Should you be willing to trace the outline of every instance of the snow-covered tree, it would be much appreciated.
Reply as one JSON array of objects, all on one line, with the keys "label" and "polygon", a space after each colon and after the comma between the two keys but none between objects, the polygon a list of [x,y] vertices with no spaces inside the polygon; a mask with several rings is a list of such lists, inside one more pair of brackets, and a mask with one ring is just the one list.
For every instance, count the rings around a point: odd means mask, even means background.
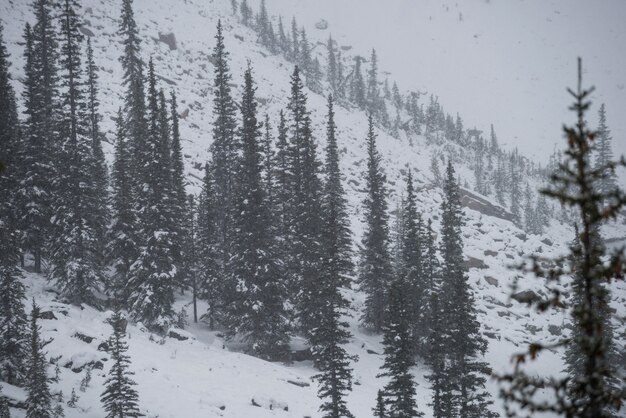
[{"label": "snow-covered tree", "polygon": [[366,296],[365,309],[361,318],[362,325],[377,331],[382,330],[385,307],[386,291],[392,275],[391,258],[389,250],[389,226],[387,196],[387,190],[385,184],[386,179],[383,171],[381,157],[376,147],[376,135],[374,131],[372,116],[370,115],[368,121],[367,145],[368,149],[367,170],[365,174],[367,189],[367,195],[364,201],[365,231],[363,235],[359,267],[359,283]]},{"label": "snow-covered tree", "polygon": [[244,73],[244,90],[240,108],[242,120],[238,136],[239,151],[235,171],[233,230],[229,271],[235,288],[227,310],[226,323],[230,332],[240,335],[247,344],[248,351],[263,359],[274,360],[285,358],[288,348],[289,337],[284,304],[286,297],[285,282],[280,270],[275,252],[276,246],[270,211],[262,177],[263,169],[261,138],[261,126],[257,118],[256,88],[250,66]]},{"label": "snow-covered tree", "polygon": [[26,418],[53,418],[53,401],[49,386],[49,377],[47,371],[47,365],[46,356],[43,350],[44,343],[41,339],[38,321],[40,318],[40,308],[33,302],[31,313],[30,328],[29,347],[27,361],[27,372],[25,384],[25,388],[28,394],[26,402],[27,409],[26,414]]},{"label": "snow-covered tree", "polygon": [[126,321],[122,316],[118,310],[109,320],[113,329],[113,333],[108,340],[109,352],[113,363],[104,383],[105,389],[101,395],[101,401],[107,414],[105,418],[115,418],[136,417],[143,416],[140,412],[138,404],[139,397],[135,388],[136,384],[132,379],[133,372],[129,370],[131,360],[127,353],[128,349],[128,345],[126,341]]},{"label": "snow-covered tree", "polygon": [[384,362],[381,368],[381,373],[376,377],[388,377],[389,381],[385,386],[383,390],[387,412],[387,416],[401,418],[422,417],[423,413],[418,410],[416,399],[416,386],[410,369],[415,365],[413,343],[410,330],[411,315],[405,281],[399,277],[393,281],[389,287],[389,301],[385,313],[385,324],[383,330]]},{"label": "snow-covered tree", "polygon": [[611,168],[607,165],[613,160],[612,141],[611,133],[606,122],[606,108],[604,102],[599,109],[599,125],[597,131],[597,141],[595,145],[595,155],[594,168],[601,171],[600,177],[596,183],[596,187],[600,193],[607,194],[615,191],[617,187],[617,177],[614,169]]}]

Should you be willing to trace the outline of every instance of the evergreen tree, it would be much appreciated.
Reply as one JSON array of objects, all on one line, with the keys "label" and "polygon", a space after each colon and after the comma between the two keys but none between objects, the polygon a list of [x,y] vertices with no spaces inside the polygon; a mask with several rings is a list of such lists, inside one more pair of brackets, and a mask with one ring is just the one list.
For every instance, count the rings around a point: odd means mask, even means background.
[{"label": "evergreen tree", "polygon": [[384,394],[382,390],[378,390],[377,395],[376,405],[373,409],[374,416],[377,418],[386,418],[386,407],[385,403]]},{"label": "evergreen tree", "polygon": [[109,349],[113,364],[105,381],[105,389],[101,396],[101,401],[107,414],[105,418],[115,418],[138,417],[143,415],[139,412],[138,400],[138,394],[135,388],[136,384],[132,379],[133,373],[128,369],[131,363],[131,359],[126,353],[128,349],[128,345],[126,341],[126,321],[117,310],[109,321],[113,329],[113,333],[108,341]]},{"label": "evergreen tree", "polygon": [[282,16],[279,16],[278,31],[278,44],[281,51],[283,55],[288,59],[291,55],[291,44],[285,30],[282,19]]},{"label": "evergreen tree", "polygon": [[530,233],[537,233],[537,223],[532,193],[529,185],[527,182],[524,197],[525,200],[524,213],[525,230]]},{"label": "evergreen tree", "polygon": [[[601,323],[601,338],[603,342],[605,352],[604,356],[598,359],[596,367],[601,372],[602,385],[608,388],[613,393],[618,393],[623,388],[617,374],[620,359],[614,339],[614,330],[611,322],[610,291],[607,286],[597,282],[593,284],[597,302],[593,307],[595,315]],[[569,388],[569,396],[573,406],[576,410],[590,400],[588,396],[580,397],[576,392],[584,377],[586,362],[584,354],[586,341],[582,332],[583,326],[582,317],[576,317],[573,325],[570,340],[566,347],[564,358],[566,367],[564,371],[572,379]],[[571,303],[575,310],[583,309],[586,303],[585,296],[585,280],[581,273],[582,262],[577,258],[573,257],[570,261],[573,266],[573,277]],[[602,417],[618,418],[617,408],[607,404],[602,410]],[[591,233],[592,245],[602,248],[604,243],[597,227]],[[580,242],[577,237],[572,244],[572,248],[576,251],[581,251]],[[593,263],[601,263],[601,260],[597,259]],[[598,257],[594,253],[593,257]],[[607,192],[611,193],[614,189]]]},{"label": "evergreen tree", "polygon": [[315,337],[313,349],[314,360],[321,372],[316,377],[320,383],[318,395],[325,400],[320,409],[327,418],[354,417],[348,410],[344,397],[351,390],[352,373],[350,366],[351,357],[342,346],[351,336],[347,329],[348,324],[341,319],[349,307],[349,302],[340,292],[340,287],[349,287],[349,275],[352,270],[350,255],[350,234],[346,206],[345,194],[342,186],[334,118],[333,98],[329,95],[328,102],[326,161],[325,168],[326,176],[324,188],[323,203],[324,232],[322,238],[323,247],[325,251],[320,290],[320,299],[326,302],[320,305],[319,320],[320,325]]},{"label": "evergreen tree", "polygon": [[402,240],[403,240],[401,255],[402,260],[401,267],[398,272],[399,276],[405,283],[409,303],[407,307],[410,317],[410,331],[417,349],[419,353],[423,353],[427,334],[426,313],[423,308],[427,291],[424,280],[423,263],[423,236],[421,215],[417,211],[411,171],[409,170],[407,177],[405,204],[403,211],[403,217],[404,223]]},{"label": "evergreen tree", "polygon": [[595,148],[596,154],[594,164],[594,169],[600,172],[596,187],[599,193],[608,194],[614,192],[617,187],[617,177],[614,169],[610,168],[609,165],[613,158],[611,133],[606,123],[606,109],[604,104],[602,104],[599,111],[599,125],[597,131],[598,139]]},{"label": "evergreen tree", "polygon": [[362,57],[358,56],[355,59],[355,63],[353,69],[351,82],[350,97],[351,101],[355,103],[360,109],[365,109],[366,105],[366,89],[365,84],[362,73],[361,68]]},{"label": "evergreen tree", "polygon": [[146,206],[141,214],[142,235],[146,240],[137,259],[130,268],[127,289],[129,309],[136,321],[141,321],[148,326],[164,332],[172,320],[173,289],[177,278],[177,267],[175,261],[177,248],[175,244],[176,236],[171,210],[171,193],[170,186],[171,172],[170,151],[168,138],[163,136],[159,122],[160,108],[153,63],[150,60],[149,67],[149,142],[145,145],[149,155],[148,164],[145,168],[147,175],[145,187],[145,194],[148,199]]},{"label": "evergreen tree", "polygon": [[251,21],[253,13],[251,8],[250,7],[247,2],[247,0],[241,0],[240,6],[241,22],[246,26],[250,26],[253,22]]},{"label": "evergreen tree", "polygon": [[[559,341],[555,346],[566,347],[567,375],[558,377],[550,376],[542,377],[530,376],[518,366],[512,373],[499,377],[506,385],[500,391],[506,402],[506,411],[510,416],[513,403],[532,414],[548,412],[558,416],[596,418],[620,416],[626,396],[622,384],[616,388],[612,383],[617,376],[611,366],[612,351],[608,286],[615,280],[623,279],[622,269],[625,263],[624,251],[608,252],[599,237],[599,229],[603,222],[616,217],[626,205],[626,194],[619,188],[608,194],[592,191],[598,176],[590,161],[592,146],[597,133],[589,129],[585,121],[591,103],[589,99],[593,89],[584,89],[582,85],[582,63],[579,58],[577,90],[568,90],[575,100],[570,109],[576,113],[576,125],[563,127],[567,145],[564,160],[559,164],[559,168],[551,177],[551,187],[540,191],[546,196],[556,199],[567,208],[574,210],[580,227],[568,255],[552,260],[549,264],[558,267],[543,268],[543,261],[533,257],[529,270],[549,281],[549,288],[554,283],[560,284],[561,276],[573,273],[571,292],[573,304],[568,314],[572,328],[572,335]],[[551,291],[549,297],[542,298],[532,303],[541,311],[554,307],[564,307],[561,285]],[[536,358],[546,347],[542,341],[531,343],[527,352],[516,356],[517,364]],[[544,389],[553,394],[549,399],[535,397],[540,393],[544,393]],[[621,161],[608,163],[613,167],[626,165]],[[570,262],[571,269],[564,269],[560,263]]]},{"label": "evergreen tree", "polygon": [[463,262],[463,246],[461,228],[463,224],[463,216],[458,186],[453,165],[449,161],[444,186],[444,199],[442,203],[441,252],[443,260],[441,273],[443,280],[440,292],[442,307],[442,319],[446,325],[446,336],[444,337],[445,351],[449,354],[451,366],[450,375],[457,391],[453,404],[460,416],[477,418],[494,416],[488,407],[492,402],[484,391],[485,377],[490,371],[486,363],[479,361],[479,357],[485,354],[487,343],[481,335],[473,295],[469,286],[468,279]]},{"label": "evergreen tree", "polygon": [[231,95],[231,89],[230,85],[231,77],[228,62],[229,53],[225,50],[221,21],[218,21],[216,38],[216,44],[213,51],[215,95],[213,105],[214,122],[213,127],[213,142],[211,146],[214,189],[215,199],[220,204],[215,207],[219,241],[221,276],[225,275],[225,269],[229,257],[228,253],[229,249],[232,224],[231,216],[233,199],[232,192],[233,183],[232,174],[234,170],[235,157],[234,153],[235,131],[236,126],[235,117],[236,107]]},{"label": "evergreen tree", "polygon": [[381,368],[382,372],[376,377],[388,377],[389,381],[385,386],[383,392],[385,396],[388,416],[400,418],[420,417],[424,415],[417,408],[415,383],[410,369],[415,365],[414,352],[410,329],[411,316],[405,282],[401,279],[395,279],[389,287],[389,302],[386,309],[383,341],[385,358]]},{"label": "evergreen tree", "polygon": [[510,211],[513,216],[513,221],[517,226],[521,225],[521,209],[520,196],[521,192],[520,187],[520,176],[514,159],[512,155],[510,162],[510,206]]},{"label": "evergreen tree", "polygon": [[10,418],[10,412],[8,402],[4,396],[2,394],[2,389],[0,386],[0,418]]},{"label": "evergreen tree", "polygon": [[506,180],[506,173],[504,164],[501,156],[498,156],[497,168],[494,174],[493,179],[496,200],[501,206],[505,206]]},{"label": "evergreen tree", "polygon": [[299,64],[300,60],[300,49],[299,34],[295,17],[293,16],[291,26],[291,45],[290,49],[291,55],[290,57],[293,63]]},{"label": "evergreen tree", "polygon": [[46,369],[47,362],[43,350],[44,344],[41,339],[38,321],[40,317],[40,309],[33,301],[33,305],[31,313],[29,345],[29,351],[27,359],[27,373],[25,387],[28,394],[26,402],[27,407],[26,418],[53,418],[53,402],[49,387],[49,378]]},{"label": "evergreen tree", "polygon": [[377,57],[375,49],[372,49],[370,61],[370,66],[367,77],[366,98],[368,112],[376,118],[381,117],[380,106],[380,90],[378,84],[378,68]]},{"label": "evergreen tree", "polygon": [[338,77],[337,70],[337,58],[335,53],[334,42],[330,35],[327,44],[327,70],[326,68],[327,79],[332,95],[336,97],[337,95],[338,86],[341,82]]},{"label": "evergreen tree", "polygon": [[261,126],[257,119],[257,105],[252,71],[249,66],[244,75],[244,91],[241,104],[242,122],[239,133],[240,157],[236,167],[236,184],[233,223],[234,229],[229,270],[232,275],[232,281],[236,286],[235,294],[227,313],[227,323],[230,332],[240,334],[248,346],[248,350],[258,357],[269,360],[284,358],[287,352],[289,340],[284,303],[286,292],[274,252],[276,247],[271,220],[271,215],[262,181],[262,167]]},{"label": "evergreen tree", "polygon": [[97,221],[97,235],[100,246],[99,253],[102,253],[105,246],[105,238],[110,216],[108,209],[108,198],[109,176],[108,169],[102,147],[101,140],[102,136],[99,125],[102,118],[99,112],[98,85],[97,86],[98,79],[97,70],[93,56],[93,50],[90,36],[87,39],[87,59],[86,63],[87,75],[87,108],[89,123],[89,136],[91,140],[91,147],[94,161],[93,168],[93,177],[95,182],[97,201],[97,213],[95,214]]},{"label": "evergreen tree", "polygon": [[368,162],[367,171],[365,175],[367,187],[367,196],[364,201],[365,226],[360,257],[359,274],[359,281],[361,288],[366,293],[365,309],[361,318],[362,324],[366,327],[378,331],[382,330],[385,306],[385,293],[391,277],[391,257],[389,251],[389,232],[387,206],[387,194],[385,183],[386,179],[382,169],[381,157],[376,148],[376,136],[374,132],[373,121],[370,114],[368,121],[367,145],[368,149]]},{"label": "evergreen tree", "polygon": [[[172,90],[170,102],[170,115],[169,117],[171,137],[171,153],[170,157],[171,163],[171,202],[172,218],[174,222],[174,231],[176,234],[176,242],[177,252],[175,255],[175,263],[180,271],[178,277],[178,283],[183,289],[188,284],[189,274],[185,260],[184,250],[189,241],[187,223],[189,216],[187,212],[187,195],[185,189],[185,180],[184,167],[179,126],[179,117],[177,107],[177,102],[175,93]],[[166,125],[166,116],[162,115],[163,120],[162,124]],[[161,109],[162,113],[166,110],[162,102]],[[164,103],[164,98],[160,100]]]},{"label": "evergreen tree", "polygon": [[221,255],[219,248],[219,240],[216,207],[220,204],[215,200],[213,176],[213,171],[207,163],[205,167],[205,174],[198,204],[198,226],[197,241],[198,263],[198,279],[197,292],[208,304],[207,312],[203,316],[211,329],[215,329],[216,323],[221,320],[222,308],[223,281],[219,277],[221,269],[220,265]]},{"label": "evergreen tree", "polygon": [[396,82],[393,83],[392,92],[392,98],[393,102],[398,110],[403,108],[403,99],[401,95],[398,87],[396,83]]},{"label": "evergreen tree", "polygon": [[115,153],[112,174],[112,203],[113,215],[108,234],[108,240],[107,257],[114,267],[114,278],[109,288],[115,295],[117,300],[122,303],[126,301],[127,296],[125,287],[128,280],[128,276],[131,266],[139,254],[140,241],[135,227],[138,223],[134,208],[132,171],[130,166],[131,162],[131,147],[130,140],[127,136],[121,107],[116,117],[116,134]]},{"label": "evergreen tree", "polygon": [[63,163],[57,168],[58,174],[53,183],[56,194],[52,205],[54,233],[51,245],[51,266],[50,276],[57,284],[64,295],[73,303],[93,302],[96,294],[101,288],[104,278],[99,235],[102,231],[103,219],[98,215],[103,203],[99,198],[95,177],[97,164],[92,149],[92,142],[89,137],[89,123],[85,93],[86,83],[83,78],[80,56],[80,45],[82,37],[79,31],[79,21],[77,13],[78,3],[74,0],[64,0],[62,8],[62,43],[60,65],[60,84],[62,88],[59,130],[60,148],[57,155]]},{"label": "evergreen tree", "polygon": [[3,28],[0,24],[0,158],[5,165],[4,170],[0,172],[0,188],[3,192],[0,204],[0,379],[12,385],[18,385],[24,381],[25,371],[24,360],[26,352],[26,315],[24,311],[24,288],[21,271],[17,267],[19,256],[19,247],[17,225],[17,211],[15,193],[19,185],[18,170],[19,158],[17,154],[22,143],[14,92],[11,83],[8,56],[3,38]]},{"label": "evergreen tree", "polygon": [[58,51],[57,35],[54,27],[53,4],[52,0],[37,0],[32,4],[36,22],[32,30],[27,24],[25,36],[26,49],[25,64],[24,100],[26,117],[24,128],[25,140],[21,156],[19,177],[22,178],[18,192],[19,222],[23,250],[31,253],[34,258],[34,271],[41,273],[41,264],[48,241],[51,228],[50,223],[51,213],[50,209],[53,193],[50,183],[56,176],[55,172],[59,115],[58,114],[58,69],[57,65]]},{"label": "evergreen tree", "polygon": [[291,95],[288,108],[290,114],[289,139],[288,149],[289,153],[288,168],[291,178],[291,194],[289,208],[289,236],[287,241],[290,245],[287,260],[290,266],[290,276],[298,293],[294,295],[297,313],[303,333],[310,342],[314,339],[313,332],[319,327],[319,305],[322,301],[319,292],[319,283],[320,261],[322,257],[321,239],[322,223],[322,206],[321,202],[322,184],[319,177],[320,165],[316,153],[316,147],[312,132],[310,115],[307,106],[307,99],[297,65],[291,77]]}]

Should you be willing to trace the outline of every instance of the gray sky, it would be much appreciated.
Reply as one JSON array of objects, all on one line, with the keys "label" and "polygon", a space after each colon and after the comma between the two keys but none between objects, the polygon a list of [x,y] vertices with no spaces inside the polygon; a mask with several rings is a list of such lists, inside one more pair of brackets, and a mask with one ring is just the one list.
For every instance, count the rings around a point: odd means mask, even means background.
[{"label": "gray sky", "polygon": [[[350,52],[369,56],[370,47],[376,47],[380,61],[380,70],[391,72],[390,79],[397,80],[401,89],[420,89],[437,94],[447,112],[462,114],[467,126],[488,130],[490,122],[494,124],[501,142],[518,147],[524,153],[545,162],[557,142],[562,141],[561,123],[573,121],[567,109],[571,101],[565,89],[576,83],[576,58],[583,57],[586,83],[596,85],[595,105],[589,119],[594,125],[600,103],[606,102],[609,127],[613,132],[615,154],[626,153],[626,1],[622,0],[455,0],[266,0],[270,14],[282,13],[288,23],[294,14],[300,24],[305,25],[314,39],[326,39],[330,33],[342,44],[354,47]],[[329,22],[328,31],[315,30],[313,24],[322,18]]]}]

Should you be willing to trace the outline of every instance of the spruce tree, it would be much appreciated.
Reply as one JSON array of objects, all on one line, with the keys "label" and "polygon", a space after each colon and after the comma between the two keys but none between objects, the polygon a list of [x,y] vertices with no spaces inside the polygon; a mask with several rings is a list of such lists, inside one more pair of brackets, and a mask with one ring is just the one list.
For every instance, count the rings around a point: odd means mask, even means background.
[{"label": "spruce tree", "polygon": [[520,182],[520,176],[517,165],[513,156],[513,154],[509,162],[510,176],[510,183],[509,187],[510,195],[510,211],[513,216],[513,221],[516,225],[521,226],[521,206],[520,199],[521,195]]},{"label": "spruce tree", "polygon": [[352,270],[350,255],[350,235],[345,196],[341,181],[332,95],[328,97],[328,103],[326,162],[325,167],[326,178],[324,187],[323,204],[324,232],[322,239],[323,247],[325,249],[323,270],[321,280],[321,299],[327,302],[320,305],[320,327],[315,336],[313,351],[314,360],[321,372],[316,377],[320,384],[317,395],[325,400],[320,409],[327,418],[353,417],[347,408],[344,396],[351,390],[352,378],[350,363],[351,358],[342,346],[350,337],[347,323],[341,319],[349,307],[349,302],[340,292],[340,288],[350,286],[349,275]]},{"label": "spruce tree", "polygon": [[355,59],[355,63],[353,69],[351,82],[350,97],[351,101],[357,105],[360,109],[365,109],[366,105],[366,89],[361,68],[362,57],[358,56]]},{"label": "spruce tree", "polygon": [[279,16],[278,31],[278,44],[281,51],[284,57],[288,59],[291,55],[291,44],[285,30],[282,19],[282,16]]},{"label": "spruce tree", "polygon": [[375,49],[372,49],[370,61],[370,67],[367,75],[366,98],[368,112],[376,118],[380,118],[381,114],[380,109],[380,90],[378,84],[378,68],[377,57]]},{"label": "spruce tree", "polygon": [[197,292],[208,305],[207,311],[203,316],[211,330],[215,329],[216,323],[220,321],[222,310],[222,291],[223,281],[219,279],[220,270],[221,254],[219,250],[219,240],[217,218],[217,209],[218,203],[215,199],[213,177],[213,169],[207,164],[203,181],[202,188],[198,201],[198,222],[197,242],[198,264],[198,279]]},{"label": "spruce tree", "polygon": [[309,342],[315,339],[314,333],[319,325],[319,304],[325,302],[320,299],[319,286],[320,261],[322,257],[321,238],[322,224],[322,206],[321,202],[322,184],[319,177],[320,165],[316,153],[316,147],[312,132],[310,115],[307,106],[307,99],[297,65],[291,77],[291,95],[288,108],[290,114],[289,139],[289,172],[292,177],[290,207],[289,232],[290,248],[288,259],[290,266],[290,274],[298,293],[294,295],[301,328]]},{"label": "spruce tree", "polygon": [[377,395],[376,401],[376,405],[373,409],[374,417],[379,418],[386,418],[386,405],[384,397],[384,394],[382,390],[378,390]]},{"label": "spruce tree", "polygon": [[441,298],[442,319],[446,325],[444,343],[446,348],[445,352],[449,353],[451,366],[450,375],[457,391],[453,405],[458,408],[457,413],[465,417],[489,417],[494,415],[487,407],[492,403],[484,391],[486,379],[483,375],[490,373],[487,364],[478,360],[486,351],[487,343],[480,333],[480,324],[476,318],[477,314],[463,261],[463,245],[461,229],[463,222],[463,215],[458,186],[452,164],[448,162],[444,187],[444,198],[442,204],[441,253],[443,261],[441,273],[443,282],[440,292]]},{"label": "spruce tree", "polygon": [[415,383],[410,369],[415,365],[413,343],[410,330],[411,318],[405,280],[398,278],[391,283],[389,289],[389,302],[385,312],[385,324],[383,330],[384,362],[381,368],[382,372],[376,377],[388,377],[389,381],[385,386],[383,390],[386,402],[388,416],[400,418],[420,417],[424,414],[418,411],[415,397],[416,395]]},{"label": "spruce tree", "polygon": [[367,170],[365,174],[367,193],[364,203],[365,229],[363,236],[359,267],[359,283],[366,296],[364,311],[361,317],[361,323],[366,327],[378,332],[382,330],[386,301],[386,291],[392,275],[391,260],[389,249],[389,230],[388,221],[386,179],[382,167],[381,157],[376,147],[376,136],[374,130],[372,116],[370,115],[368,121],[368,132],[367,137],[368,157]]},{"label": "spruce tree", "polygon": [[241,147],[235,173],[236,179],[233,219],[233,235],[229,271],[232,276],[232,283],[236,284],[235,294],[228,309],[226,321],[230,332],[241,335],[246,343],[249,351],[260,358],[271,360],[285,358],[288,348],[289,337],[284,306],[286,292],[274,252],[276,247],[271,220],[271,215],[262,180],[263,166],[261,140],[261,126],[257,119],[257,105],[252,71],[249,66],[244,75],[244,90],[241,105],[242,120],[238,143]]},{"label": "spruce tree", "polygon": [[338,86],[341,80],[339,80],[337,72],[337,58],[335,53],[334,42],[331,35],[327,42],[327,67],[326,71],[327,75],[327,79],[331,92],[333,96],[337,97]]},{"label": "spruce tree", "polygon": [[291,30],[291,45],[290,50],[291,54],[290,58],[295,64],[299,64],[300,60],[300,51],[299,32],[297,28],[297,25],[295,17],[292,17]]},{"label": "spruce tree", "polygon": [[613,159],[611,132],[607,126],[606,119],[606,110],[604,102],[599,109],[599,125],[597,131],[598,138],[595,147],[595,154],[594,169],[599,171],[599,178],[596,183],[596,187],[599,193],[608,194],[614,192],[617,187],[617,177],[614,169],[610,168],[610,164]]},{"label": "spruce tree", "polygon": [[[188,203],[185,185],[184,163],[183,161],[176,96],[172,90],[171,94],[169,118],[170,125],[168,132],[171,132],[171,145],[170,149],[171,173],[171,201],[172,219],[174,223],[173,227],[176,234],[176,247],[175,263],[179,270],[178,279],[178,283],[181,288],[185,288],[189,278],[189,272],[186,267],[184,250],[189,240],[187,227],[186,223],[189,218],[189,214],[187,213]],[[164,100],[161,94],[161,112],[165,112]],[[162,115],[162,124],[166,124],[168,120],[166,116]]]},{"label": "spruce tree", "polygon": [[19,176],[22,180],[18,192],[18,202],[20,213],[19,226],[23,250],[32,254],[34,258],[34,269],[38,274],[42,271],[41,267],[51,228],[50,222],[51,214],[50,209],[53,193],[50,183],[56,176],[55,172],[59,115],[58,114],[58,69],[57,65],[58,51],[57,35],[54,24],[53,2],[49,0],[37,0],[32,4],[36,22],[32,30],[27,23],[25,35],[25,87],[23,91],[26,117],[24,128],[24,146],[21,153],[20,170]]},{"label": "spruce tree", "polygon": [[40,318],[40,308],[33,302],[31,314],[29,344],[29,351],[27,359],[27,372],[25,386],[28,395],[26,402],[27,407],[26,418],[53,418],[53,402],[49,387],[49,378],[47,372],[47,363],[43,349],[44,344],[41,339],[38,321]]},{"label": "spruce tree", "polygon": [[2,389],[0,386],[0,418],[10,418],[10,412],[8,402],[6,398],[2,395]]},{"label": "spruce tree", "polygon": [[140,251],[139,257],[131,266],[126,289],[129,296],[129,310],[136,321],[141,321],[148,326],[163,332],[170,324],[173,316],[172,305],[174,300],[173,289],[177,279],[176,252],[176,233],[172,217],[170,145],[167,135],[162,132],[163,124],[159,122],[160,110],[155,71],[151,60],[149,66],[149,129],[148,134],[149,142],[145,145],[148,152],[148,164],[145,168],[146,174],[145,195],[147,199],[147,205],[141,214],[142,235],[146,240]]},{"label": "spruce tree", "polygon": [[92,151],[92,142],[89,136],[89,122],[87,108],[86,86],[81,65],[81,47],[82,36],[79,31],[78,4],[75,0],[64,0],[62,7],[62,38],[60,60],[60,85],[62,89],[60,112],[59,135],[60,148],[56,154],[63,163],[58,168],[53,184],[55,195],[52,206],[53,215],[52,222],[54,229],[51,245],[51,265],[50,277],[56,282],[63,294],[73,303],[94,302],[96,293],[100,290],[104,279],[99,235],[102,231],[103,221],[98,214],[104,202],[99,199],[95,177],[97,164]]},{"label": "spruce tree", "polygon": [[138,404],[138,394],[135,388],[136,384],[132,379],[133,373],[128,369],[131,363],[131,359],[126,353],[128,350],[128,345],[126,341],[126,321],[117,310],[109,321],[113,329],[113,333],[108,341],[110,355],[113,363],[104,384],[105,389],[101,396],[101,401],[107,414],[105,418],[117,418],[136,417],[143,416],[140,412]]},{"label": "spruce tree", "polygon": [[221,253],[220,265],[222,269],[221,275],[224,276],[227,262],[229,258],[228,254],[232,224],[231,216],[233,199],[232,192],[235,157],[234,153],[235,131],[236,126],[235,117],[236,107],[231,95],[231,77],[228,62],[229,53],[225,50],[221,21],[218,21],[216,38],[216,44],[213,51],[214,73],[214,89],[215,93],[213,107],[214,120],[213,124],[212,163],[215,199],[220,204],[215,207],[218,227],[219,249]]},{"label": "spruce tree", "polygon": [[97,212],[95,215],[98,223],[97,228],[97,235],[100,245],[99,252],[102,253],[106,243],[105,238],[109,222],[110,215],[108,209],[108,198],[109,176],[108,169],[102,147],[102,135],[99,124],[102,118],[99,112],[98,85],[98,79],[97,68],[94,61],[93,50],[90,36],[87,39],[86,59],[87,81],[87,108],[89,123],[89,135],[91,142],[91,147],[94,161],[93,166],[93,175],[95,183],[97,200]]},{"label": "spruce tree", "polygon": [[[608,194],[594,191],[594,186],[600,175],[592,166],[590,156],[597,133],[589,129],[585,120],[591,104],[589,98],[594,89],[584,89],[582,83],[582,64],[579,58],[577,90],[568,90],[575,100],[570,110],[577,114],[574,126],[563,126],[567,146],[564,159],[551,177],[551,187],[541,190],[543,195],[557,200],[567,208],[575,211],[579,228],[567,256],[549,260],[554,267],[543,268],[544,260],[534,257],[530,260],[530,265],[524,268],[547,280],[551,295],[532,302],[540,311],[564,306],[562,286],[553,289],[553,284],[559,284],[562,276],[574,274],[569,289],[573,295],[568,315],[572,326],[572,334],[550,346],[566,347],[567,375],[538,377],[528,375],[519,365],[529,359],[535,359],[547,347],[543,341],[532,342],[527,352],[515,356],[517,366],[513,372],[499,377],[505,385],[500,392],[505,401],[507,413],[512,413],[511,403],[531,414],[548,412],[559,416],[593,418],[620,416],[626,396],[622,387],[616,389],[612,383],[617,376],[611,366],[611,337],[608,290],[614,280],[623,280],[623,267],[626,261],[624,251],[608,252],[599,236],[599,228],[605,222],[616,218],[626,204],[626,194],[619,188]],[[536,397],[540,388],[549,390],[553,395],[548,399]],[[623,159],[619,162],[609,162],[609,167],[626,166]],[[569,262],[570,268],[560,266]]]},{"label": "spruce tree", "polygon": [[20,159],[18,154],[22,141],[16,106],[15,95],[11,83],[8,56],[3,38],[3,29],[0,24],[0,161],[5,164],[4,169],[0,168],[0,188],[3,192],[0,204],[0,379],[12,385],[18,385],[24,382],[25,370],[24,360],[26,352],[26,326],[27,322],[24,310],[24,288],[21,271],[17,267],[20,254],[17,227],[17,216],[18,210],[15,198],[15,193],[19,185],[18,170]]},{"label": "spruce tree", "polygon": [[423,255],[424,249],[422,225],[422,219],[416,208],[416,198],[410,169],[407,174],[405,203],[403,214],[404,225],[401,239],[403,240],[401,253],[402,261],[398,274],[405,282],[409,298],[409,310],[411,317],[411,333],[418,352],[423,354],[427,335],[427,316],[424,307],[427,291],[423,269]]},{"label": "spruce tree", "polygon": [[112,221],[108,233],[107,257],[114,269],[114,277],[108,288],[120,303],[126,303],[127,293],[126,285],[131,266],[138,256],[141,243],[139,239],[139,235],[135,228],[138,222],[134,206],[133,182],[131,164],[132,157],[130,140],[127,136],[122,109],[120,108],[117,113],[116,124],[116,136],[114,162],[112,169]]}]

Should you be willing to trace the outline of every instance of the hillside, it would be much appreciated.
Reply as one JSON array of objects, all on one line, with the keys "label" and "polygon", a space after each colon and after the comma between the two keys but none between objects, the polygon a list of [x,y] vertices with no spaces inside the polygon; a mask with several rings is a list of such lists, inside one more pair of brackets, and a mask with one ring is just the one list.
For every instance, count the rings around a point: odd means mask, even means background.
[{"label": "hillside", "polygon": [[[140,324],[128,324],[129,344],[142,409],[148,417],[259,417],[319,417],[316,383],[310,379],[316,372],[308,361],[287,364],[266,362],[238,352],[236,344],[225,342],[220,332],[211,332],[200,322],[167,337],[153,335]],[[225,42],[230,54],[235,97],[240,97],[243,71],[251,60],[258,85],[259,109],[275,121],[287,102],[292,64],[256,43],[257,35],[232,16],[229,0],[178,0],[175,8],[168,0],[134,0],[136,17],[143,40],[142,55],[146,61],[153,56],[161,86],[178,92],[188,193],[197,194],[212,140],[212,65],[209,59],[218,18],[225,27]],[[543,235],[527,234],[507,219],[510,214],[490,197],[478,195],[471,186],[464,194],[466,222],[463,231],[469,277],[479,311],[479,319],[489,343],[486,359],[496,372],[510,370],[510,356],[535,338],[552,341],[567,331],[565,313],[536,314],[510,296],[516,283],[539,294],[547,293],[543,283],[508,267],[537,252],[549,257],[564,254],[573,235],[571,228],[552,218]],[[99,400],[109,356],[98,347],[109,336],[110,328],[105,322],[112,312],[101,312],[89,306],[73,306],[59,302],[55,289],[41,276],[25,270],[28,299],[34,298],[47,315],[42,325],[45,337],[53,340],[45,349],[60,367],[60,380],[52,387],[63,391],[66,400],[74,387],[80,397],[76,408],[65,409],[65,417],[104,417]],[[377,128],[378,141],[391,194],[391,209],[401,198],[407,168],[412,170],[418,191],[418,209],[439,228],[441,192],[433,183],[430,167],[432,155],[453,159],[462,182],[473,184],[474,175],[469,157],[459,145],[446,140],[434,141],[421,135],[401,133],[396,139],[387,130]],[[112,0],[83,0],[83,32],[91,37],[100,74],[100,95],[106,135],[105,152],[110,164],[113,160],[114,116],[123,99],[118,28],[119,2]],[[355,244],[360,242],[362,231],[363,174],[366,169],[366,113],[351,106],[337,106],[336,114],[341,162]],[[356,285],[343,291],[352,302],[353,316],[348,319],[353,337],[346,349],[360,358],[355,364],[355,386],[347,401],[356,417],[369,417],[383,379],[376,379],[382,360],[381,336],[368,334],[357,325],[364,297]],[[23,78],[22,29],[33,18],[27,2],[7,0],[0,3],[0,10],[11,55],[13,77],[19,94]],[[319,150],[324,146],[326,98],[309,90],[308,99]],[[427,368],[420,364],[414,371],[418,384],[418,405],[430,418],[429,387],[424,377]],[[559,373],[563,366],[559,353],[544,354],[531,368],[542,373]],[[613,294],[612,304],[621,318],[626,318],[626,285],[620,283]],[[606,229],[605,236],[617,242],[626,238],[626,225],[620,222]],[[190,295],[177,295],[176,309],[190,311]],[[87,372],[86,364],[94,367],[90,383],[83,393],[78,389]],[[496,383],[490,380],[487,387],[497,401],[493,409],[502,412]],[[25,398],[21,390],[4,385],[3,392],[17,400]],[[317,33],[310,27],[312,43],[325,42],[327,32]],[[492,121],[470,120],[468,125],[488,126]],[[541,185],[541,178],[528,178],[533,189]],[[302,348],[303,343],[296,338],[292,348]],[[275,3],[285,14],[293,9]],[[347,33],[340,42],[349,43]],[[563,94],[563,109],[567,104]]]}]

